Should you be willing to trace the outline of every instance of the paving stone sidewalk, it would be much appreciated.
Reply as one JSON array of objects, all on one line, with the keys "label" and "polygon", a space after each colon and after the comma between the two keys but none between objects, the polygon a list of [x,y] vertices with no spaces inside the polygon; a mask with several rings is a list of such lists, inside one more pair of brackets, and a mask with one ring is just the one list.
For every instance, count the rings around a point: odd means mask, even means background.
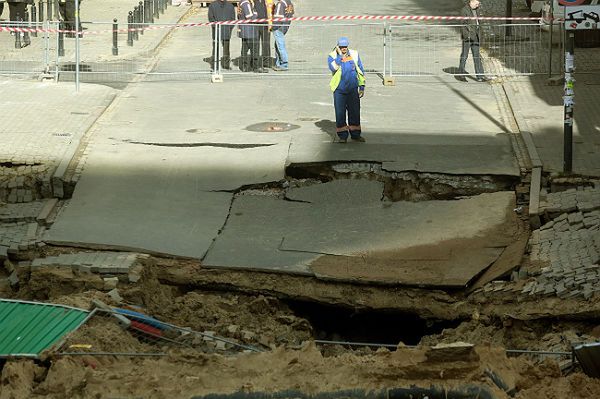
[{"label": "paving stone sidewalk", "polygon": [[[562,99],[563,91],[562,86],[548,86],[545,76],[534,76],[513,79],[504,84],[515,114],[526,122],[527,128],[531,134],[545,171],[554,174],[563,172],[563,145],[564,139],[563,116],[564,112]],[[573,170],[576,174],[587,176],[600,176],[600,127],[600,112],[600,74],[596,75],[576,75],[575,97],[576,101],[574,117]]]},{"label": "paving stone sidewalk", "polygon": [[3,120],[0,131],[0,202],[21,203],[52,196],[51,179],[58,165],[62,161],[67,149],[73,142],[75,146],[81,137],[104,111],[114,98],[116,91],[106,86],[94,85],[82,85],[80,92],[76,93],[72,84],[37,82],[5,81],[0,83],[0,96],[4,99],[0,104],[0,110]]},{"label": "paving stone sidewalk", "polygon": [[[148,30],[135,41],[133,46],[127,46],[127,33],[118,33],[119,52],[118,56],[112,55],[113,40],[111,32],[114,18],[118,19],[119,29],[125,29],[129,12],[140,3],[136,0],[88,0],[81,3],[81,20],[85,33],[81,41],[81,58],[83,62],[99,61],[108,62],[117,60],[132,59],[145,55],[154,50],[168,33],[169,29]],[[31,37],[31,45],[20,49],[15,48],[15,37],[3,32],[0,36],[0,71],[21,71],[36,70],[39,66],[44,64],[47,50],[48,62],[56,61],[57,39],[56,34],[51,33],[47,42],[43,33],[39,33],[37,37]],[[168,6],[158,19],[154,19],[156,24],[176,24],[189,9],[188,5],[177,6]],[[71,38],[65,38],[64,43],[65,55],[59,59],[60,62],[75,61],[75,40]],[[49,25],[54,29],[56,25]]]}]

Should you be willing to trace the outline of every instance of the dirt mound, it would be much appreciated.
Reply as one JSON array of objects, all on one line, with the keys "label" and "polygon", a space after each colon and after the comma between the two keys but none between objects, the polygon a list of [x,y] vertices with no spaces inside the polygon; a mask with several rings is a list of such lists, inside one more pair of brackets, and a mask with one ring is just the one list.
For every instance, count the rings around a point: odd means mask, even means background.
[{"label": "dirt mound", "polygon": [[[309,394],[347,390],[379,391],[394,388],[414,386],[428,388],[433,386],[451,388],[474,386],[492,393],[495,398],[506,399],[510,397],[507,391],[514,391],[517,399],[565,398],[580,399],[593,397],[600,387],[600,382],[578,374],[561,379],[558,365],[549,361],[537,367],[525,360],[506,358],[503,348],[477,347],[462,344],[437,347],[401,348],[394,352],[382,350],[367,356],[348,354],[325,358],[313,344],[308,344],[299,350],[292,350],[281,347],[271,352],[256,354],[244,354],[233,357],[202,354],[179,350],[161,358],[85,357],[59,358],[52,362],[45,379],[39,383],[31,376],[20,385],[22,392],[31,394],[16,397],[74,398],[147,397],[189,398],[202,395],[217,394],[299,391]],[[5,370],[24,365],[6,365]]]}]

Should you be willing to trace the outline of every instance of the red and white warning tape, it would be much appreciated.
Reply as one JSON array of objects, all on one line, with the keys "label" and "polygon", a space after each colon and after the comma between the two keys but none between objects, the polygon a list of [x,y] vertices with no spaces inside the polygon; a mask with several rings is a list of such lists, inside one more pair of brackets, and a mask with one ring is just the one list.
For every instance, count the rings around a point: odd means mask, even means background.
[{"label": "red and white warning tape", "polygon": [[[390,15],[386,16],[382,15],[348,15],[344,16],[309,16],[289,18],[258,19],[252,20],[239,20],[201,23],[189,23],[169,25],[160,25],[156,24],[141,28],[126,28],[116,30],[119,33],[126,33],[130,31],[185,28],[219,25],[263,24],[265,23],[315,21],[463,21],[475,19],[474,17],[456,16],[428,16]],[[22,27],[14,27],[0,26],[0,31],[27,33],[77,33],[73,30],[49,29]],[[479,17],[479,21],[540,21],[540,18],[530,17]],[[79,33],[84,35],[108,33],[113,33],[115,30],[108,29],[97,31],[83,31]]]}]

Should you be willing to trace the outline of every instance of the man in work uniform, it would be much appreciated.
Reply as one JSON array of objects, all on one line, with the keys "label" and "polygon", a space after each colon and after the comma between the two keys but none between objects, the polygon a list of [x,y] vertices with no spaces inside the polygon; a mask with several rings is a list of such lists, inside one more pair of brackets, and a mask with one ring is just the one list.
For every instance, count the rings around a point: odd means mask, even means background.
[{"label": "man in work uniform", "polygon": [[[251,24],[240,25],[240,35],[242,42],[240,64],[240,70],[244,72],[253,71],[259,71],[258,58],[257,38],[258,36],[257,27]],[[242,20],[254,20],[258,18],[253,0],[242,0],[239,4],[239,14],[238,18]]]},{"label": "man in work uniform", "polygon": [[459,74],[463,74],[457,77],[460,81],[467,82],[466,77],[462,76],[466,74],[466,63],[470,51],[472,52],[476,75],[476,81],[481,82],[490,80],[484,74],[484,70],[480,52],[481,29],[480,22],[480,0],[467,0],[461,12],[461,16],[471,18],[465,21],[461,31],[462,43],[462,50],[460,58]]},{"label": "man in work uniform", "polygon": [[334,95],[334,103],[336,118],[336,132],[339,138],[339,143],[346,143],[349,135],[353,141],[360,142],[365,142],[365,139],[361,136],[360,107],[360,98],[364,97],[365,83],[364,68],[358,52],[354,50],[348,49],[349,41],[345,36],[338,40],[337,47],[328,55],[328,65],[333,75],[330,83],[330,87]]},{"label": "man in work uniform", "polygon": [[[75,31],[76,29],[76,5],[75,0],[61,0],[59,4],[59,10],[61,17],[64,22],[64,30]],[[75,33],[68,33],[65,37],[75,37]],[[81,7],[82,0],[79,0],[79,6]],[[82,29],[80,24],[79,31],[83,30]]]},{"label": "man in work uniform", "polygon": [[[218,0],[211,3],[208,9],[208,18],[209,22],[228,21],[232,21],[236,19],[235,7],[226,0]],[[230,69],[230,44],[231,34],[233,27],[232,25],[219,25],[221,42],[223,49],[223,57],[221,60],[221,66],[225,69]],[[215,53],[218,61],[221,58],[220,53],[220,46],[215,42],[217,26],[212,25],[212,33],[213,43],[211,56],[207,60],[213,65]]]},{"label": "man in work uniform", "polygon": [[[285,21],[283,22],[277,22],[273,24],[273,33],[275,40],[276,59],[275,66],[272,68],[276,71],[288,71],[288,56],[285,41],[285,36],[289,29],[290,21]],[[294,15],[294,6],[291,0],[277,0],[275,7],[275,18],[292,18]]]}]

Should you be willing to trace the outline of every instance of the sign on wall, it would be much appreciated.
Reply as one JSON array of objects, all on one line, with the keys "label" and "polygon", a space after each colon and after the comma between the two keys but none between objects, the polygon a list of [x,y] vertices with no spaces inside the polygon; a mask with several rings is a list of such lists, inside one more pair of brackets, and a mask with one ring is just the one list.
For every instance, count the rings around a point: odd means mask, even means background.
[{"label": "sign on wall", "polygon": [[[579,6],[566,7],[565,18],[565,26],[566,30],[577,30],[596,29],[600,29],[600,5],[583,5]],[[562,0],[565,2],[568,0]]]}]

